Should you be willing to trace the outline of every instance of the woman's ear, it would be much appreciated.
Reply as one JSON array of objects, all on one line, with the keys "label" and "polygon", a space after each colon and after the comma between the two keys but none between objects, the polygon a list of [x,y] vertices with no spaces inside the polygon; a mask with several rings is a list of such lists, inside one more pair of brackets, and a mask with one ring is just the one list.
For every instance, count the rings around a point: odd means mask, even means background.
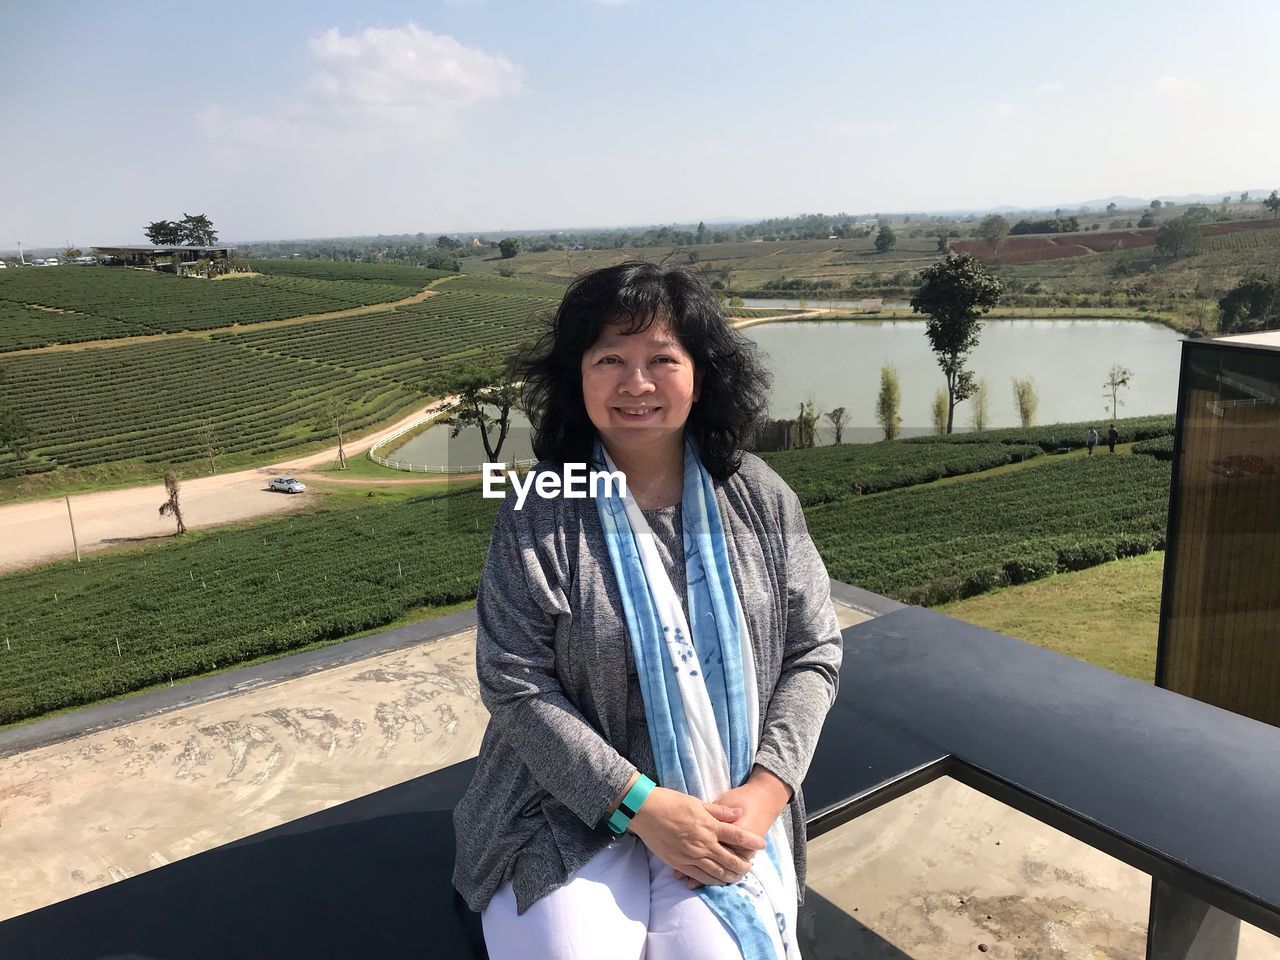
[{"label": "woman's ear", "polygon": [[695,402],[699,400],[700,396],[703,374],[701,370],[695,370],[693,393],[692,399]]}]

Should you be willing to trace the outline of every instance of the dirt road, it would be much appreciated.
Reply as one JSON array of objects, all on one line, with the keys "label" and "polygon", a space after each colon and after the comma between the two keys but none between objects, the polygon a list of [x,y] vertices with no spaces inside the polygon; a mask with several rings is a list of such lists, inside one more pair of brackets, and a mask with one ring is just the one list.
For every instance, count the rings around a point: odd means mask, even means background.
[{"label": "dirt road", "polygon": [[[301,474],[305,482],[316,477],[307,470],[333,462],[337,456],[337,446],[316,453],[261,467],[183,481],[180,502],[187,527],[200,528],[302,509],[308,502],[308,494],[294,495],[268,491],[266,484],[272,476]],[[117,544],[166,538],[176,528],[172,519],[159,517],[158,508],[167,498],[162,484],[70,496],[70,503],[81,554]],[[0,506],[0,574],[75,555],[65,498],[57,498]],[[366,437],[345,443],[347,456],[362,454],[379,440],[439,409],[450,397],[417,409],[397,422]]]}]

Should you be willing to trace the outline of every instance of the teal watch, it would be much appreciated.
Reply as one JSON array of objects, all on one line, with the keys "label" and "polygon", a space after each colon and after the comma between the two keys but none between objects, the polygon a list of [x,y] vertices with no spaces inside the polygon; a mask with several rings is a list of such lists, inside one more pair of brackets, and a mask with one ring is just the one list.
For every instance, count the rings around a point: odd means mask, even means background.
[{"label": "teal watch", "polygon": [[639,778],[626,794],[616,810],[612,814],[608,821],[608,826],[615,834],[620,835],[624,834],[632,820],[651,791],[655,788],[656,784],[652,780],[642,773]]}]

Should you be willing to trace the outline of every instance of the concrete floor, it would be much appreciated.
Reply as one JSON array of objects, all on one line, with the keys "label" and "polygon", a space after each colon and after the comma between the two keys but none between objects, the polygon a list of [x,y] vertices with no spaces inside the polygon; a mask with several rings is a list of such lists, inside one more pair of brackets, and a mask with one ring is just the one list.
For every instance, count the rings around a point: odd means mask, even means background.
[{"label": "concrete floor", "polygon": [[[20,914],[430,772],[476,754],[487,717],[477,697],[472,631],[0,759],[0,920]],[[801,925],[821,936],[820,958],[948,960],[976,954],[1019,960],[1141,960],[1149,884],[1147,876],[951,780],[939,780],[811,843],[809,887]],[[1241,960],[1280,960],[1280,941],[1249,927],[1242,936]],[[865,617],[837,603],[842,627]]]}]

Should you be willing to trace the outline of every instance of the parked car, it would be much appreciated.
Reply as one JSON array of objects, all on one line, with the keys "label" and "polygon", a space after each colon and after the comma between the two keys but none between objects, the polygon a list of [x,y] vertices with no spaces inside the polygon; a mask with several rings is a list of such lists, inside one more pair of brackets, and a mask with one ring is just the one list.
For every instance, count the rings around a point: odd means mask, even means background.
[{"label": "parked car", "polygon": [[9,266],[4,261],[0,261],[0,269],[5,269]]},{"label": "parked car", "polygon": [[304,484],[292,477],[278,477],[272,479],[268,485],[268,490],[292,493],[301,493],[306,489]]}]

